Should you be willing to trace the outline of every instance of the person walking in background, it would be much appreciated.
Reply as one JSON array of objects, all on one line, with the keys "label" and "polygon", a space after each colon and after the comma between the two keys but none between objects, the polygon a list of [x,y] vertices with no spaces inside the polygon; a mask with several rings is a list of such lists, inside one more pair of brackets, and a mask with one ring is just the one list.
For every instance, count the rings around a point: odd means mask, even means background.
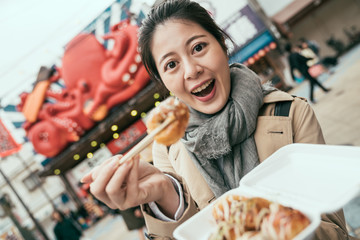
[{"label": "person walking in background", "polygon": [[313,52],[315,54],[318,56],[319,56],[320,49],[318,44],[314,41],[305,39],[306,38],[300,38],[299,40],[302,46],[305,43],[307,47],[309,47]]},{"label": "person walking in background", "polygon": [[306,41],[302,41],[301,43],[301,47],[300,54],[305,57],[311,59],[306,62],[309,68],[319,63],[319,59],[318,57],[312,49],[311,49]]},{"label": "person walking in background", "polygon": [[67,209],[63,210],[63,214],[65,218],[66,218],[74,223],[74,226],[75,224],[77,228],[82,229],[82,227],[78,220],[79,219],[78,214],[73,211],[69,208],[65,208]]},{"label": "person walking in background", "polygon": [[331,90],[326,88],[317,80],[317,79],[310,75],[309,71],[309,67],[307,64],[308,61],[312,59],[313,58],[308,58],[300,54],[300,48],[298,47],[293,47],[290,42],[285,46],[285,50],[289,53],[288,59],[292,78],[295,80],[294,71],[296,69],[302,74],[304,78],[309,80],[310,84],[310,100],[312,103],[316,103],[316,102],[313,95],[314,87],[316,85],[318,85],[324,92],[328,92]]},{"label": "person walking in background", "polygon": [[57,210],[55,210],[52,214],[52,219],[57,222],[54,228],[54,233],[55,235],[57,240],[79,240],[82,235],[82,232],[79,227],[77,227],[73,221],[65,217],[64,214]]},{"label": "person walking in background", "polygon": [[310,41],[306,40],[303,38],[300,39],[301,49],[301,55],[302,55],[308,58],[312,58],[313,59],[307,61],[307,64],[309,68],[308,72],[309,71],[310,75],[317,78],[320,75],[324,73],[333,74],[334,72],[335,71],[329,69],[329,65],[334,65],[334,61],[335,60],[330,57],[325,57],[322,61],[319,55],[319,50],[318,46]]}]

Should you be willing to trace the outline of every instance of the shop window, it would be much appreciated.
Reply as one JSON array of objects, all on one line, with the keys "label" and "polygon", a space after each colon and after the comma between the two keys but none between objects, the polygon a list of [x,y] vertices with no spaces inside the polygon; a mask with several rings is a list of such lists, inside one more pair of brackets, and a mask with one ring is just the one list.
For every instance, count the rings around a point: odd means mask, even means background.
[{"label": "shop window", "polygon": [[34,171],[36,172],[33,172],[25,178],[24,177],[23,182],[25,186],[28,190],[30,192],[34,191],[34,190],[42,184],[42,182],[39,177],[38,175],[38,171]]}]

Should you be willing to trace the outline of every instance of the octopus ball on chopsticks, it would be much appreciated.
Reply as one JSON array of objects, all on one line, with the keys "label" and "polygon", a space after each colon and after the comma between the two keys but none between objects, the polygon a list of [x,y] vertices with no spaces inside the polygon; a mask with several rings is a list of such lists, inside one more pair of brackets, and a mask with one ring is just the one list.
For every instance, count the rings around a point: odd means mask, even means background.
[{"label": "octopus ball on chopsticks", "polygon": [[156,108],[152,110],[148,119],[146,122],[146,125],[149,133],[154,130],[158,127],[169,118],[174,120],[169,125],[154,137],[155,141],[161,144],[168,146],[178,141],[184,134],[188,124],[190,114],[188,107],[177,99],[173,97],[170,97],[160,103]]}]

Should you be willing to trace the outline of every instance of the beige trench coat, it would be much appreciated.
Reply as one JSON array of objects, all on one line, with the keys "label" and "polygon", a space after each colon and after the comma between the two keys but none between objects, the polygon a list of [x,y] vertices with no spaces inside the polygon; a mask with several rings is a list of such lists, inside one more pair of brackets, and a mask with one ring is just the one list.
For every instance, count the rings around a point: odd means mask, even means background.
[{"label": "beige trench coat", "polygon": [[[261,110],[258,119],[255,137],[260,163],[282,146],[293,143],[315,143],[324,144],[324,140],[320,126],[312,109],[304,98],[293,97],[285,92],[278,91],[268,94],[264,99],[264,106]],[[168,150],[166,146],[154,143],[153,150],[153,157],[154,165],[162,171],[170,174],[178,179],[182,184],[185,197],[188,206],[180,220],[175,222],[165,222],[155,218],[146,204],[142,206],[145,219],[149,234],[153,239],[172,239],[172,233],[176,227],[213,201],[215,197],[202,176],[190,158],[184,146],[181,142],[177,142]],[[315,239],[348,239],[343,213],[340,211],[336,213],[323,216],[323,221],[316,233]],[[275,103],[280,101],[293,101],[291,107],[288,117],[274,116]]]}]

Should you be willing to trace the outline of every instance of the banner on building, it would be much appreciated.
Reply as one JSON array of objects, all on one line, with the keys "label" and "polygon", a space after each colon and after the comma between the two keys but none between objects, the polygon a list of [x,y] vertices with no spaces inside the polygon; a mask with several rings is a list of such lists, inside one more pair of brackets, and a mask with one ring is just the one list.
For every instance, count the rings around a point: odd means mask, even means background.
[{"label": "banner on building", "polygon": [[21,145],[17,143],[16,142],[13,138],[10,133],[1,120],[0,121],[0,157],[5,157],[10,155],[14,153],[19,151],[21,147]]},{"label": "banner on building", "polygon": [[126,149],[137,141],[142,135],[146,133],[146,127],[143,121],[140,119],[129,127],[119,134],[119,136],[114,139],[107,144],[108,149],[109,149],[112,154],[117,154],[130,149]]}]

